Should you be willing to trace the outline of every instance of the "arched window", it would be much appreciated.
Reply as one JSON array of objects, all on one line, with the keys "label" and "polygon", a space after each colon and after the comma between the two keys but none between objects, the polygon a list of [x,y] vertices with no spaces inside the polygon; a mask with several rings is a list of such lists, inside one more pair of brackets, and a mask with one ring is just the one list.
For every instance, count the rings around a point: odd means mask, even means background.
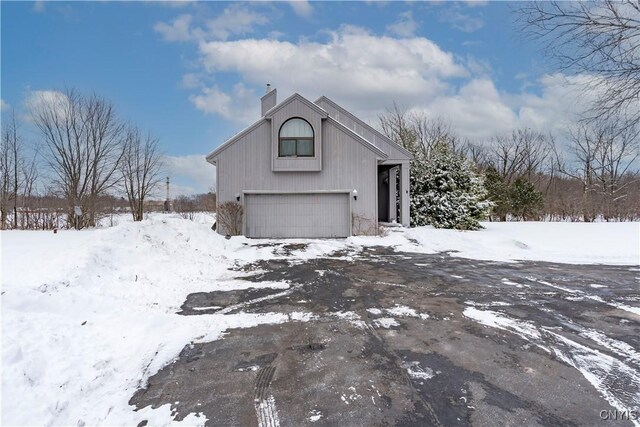
[{"label": "arched window", "polygon": [[288,120],[281,126],[279,134],[279,157],[314,157],[314,132],[312,127],[306,120],[299,118],[293,118]]}]

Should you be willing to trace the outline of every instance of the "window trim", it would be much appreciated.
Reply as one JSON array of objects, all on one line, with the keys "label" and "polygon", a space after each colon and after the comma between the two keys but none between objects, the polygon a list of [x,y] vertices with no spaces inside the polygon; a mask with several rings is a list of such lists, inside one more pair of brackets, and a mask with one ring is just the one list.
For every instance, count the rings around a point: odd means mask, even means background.
[{"label": "window trim", "polygon": [[[278,158],[282,158],[286,159],[291,158],[315,158],[315,130],[309,121],[301,117],[290,117],[282,123],[278,132]],[[307,123],[310,127],[312,131],[312,137],[282,137],[280,136],[282,129],[285,124],[294,119],[298,119],[302,120]],[[296,141],[295,147],[296,147],[296,155],[282,155],[282,142],[286,140],[292,140]],[[308,155],[301,155],[297,154],[298,148],[298,140],[311,141],[312,149],[312,154]]]}]

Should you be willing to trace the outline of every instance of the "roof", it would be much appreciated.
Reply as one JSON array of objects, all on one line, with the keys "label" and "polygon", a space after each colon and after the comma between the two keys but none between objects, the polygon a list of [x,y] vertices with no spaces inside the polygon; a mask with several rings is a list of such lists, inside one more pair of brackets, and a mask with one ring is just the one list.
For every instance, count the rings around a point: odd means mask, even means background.
[{"label": "roof", "polygon": [[270,118],[278,111],[282,108],[290,103],[295,100],[299,100],[310,108],[314,110],[324,118],[328,117],[328,112],[318,105],[308,100],[299,94],[295,93],[280,103],[276,105],[270,109],[265,113],[265,117]]},{"label": "roof", "polygon": [[[295,93],[285,100],[268,110],[263,117],[246,128],[234,135],[206,156],[206,160],[211,164],[215,164],[215,159],[219,154],[265,122],[270,121],[274,114],[282,108],[295,100],[298,100],[321,115],[323,118],[327,119],[341,130],[351,136],[357,141],[381,158],[388,158],[387,154],[370,141],[333,117],[330,117],[328,112],[317,104],[320,100],[325,100],[341,111],[347,114],[375,134],[381,137],[387,142],[396,146],[402,151],[407,151],[362,121],[352,114],[324,96],[318,99],[315,103],[308,100],[299,94]],[[410,159],[411,157],[410,153],[406,152]]]},{"label": "roof", "polygon": [[322,96],[315,101],[316,104],[323,101],[329,104],[338,110],[342,113],[348,116],[360,125],[368,130],[387,143],[391,145],[398,150],[404,154],[411,160],[414,156],[406,149],[362,120],[327,97],[326,96]]},{"label": "roof", "polygon": [[372,143],[363,137],[347,127],[341,123],[337,120],[329,116],[328,121],[338,126],[339,129],[351,136],[367,148],[369,149],[382,158],[386,158],[389,156],[377,147]]},{"label": "roof", "polygon": [[264,116],[257,121],[248,127],[234,135],[206,156],[206,160],[211,164],[215,164],[214,158],[218,156],[219,154],[238,140],[255,129],[264,122],[268,121]]}]

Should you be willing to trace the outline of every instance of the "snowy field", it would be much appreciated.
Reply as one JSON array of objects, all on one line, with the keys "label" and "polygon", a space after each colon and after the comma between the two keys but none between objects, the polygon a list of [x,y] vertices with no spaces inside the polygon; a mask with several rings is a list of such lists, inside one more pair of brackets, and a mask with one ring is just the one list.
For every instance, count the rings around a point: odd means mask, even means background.
[{"label": "snowy field", "polygon": [[[176,314],[187,295],[194,292],[262,287],[287,289],[290,284],[281,282],[254,283],[233,279],[243,274],[228,268],[263,259],[284,258],[293,261],[318,257],[339,250],[355,253],[364,246],[385,245],[404,251],[429,253],[454,250],[453,256],[500,261],[535,260],[555,262],[640,265],[640,223],[485,223],[485,231],[461,232],[424,227],[408,230],[394,228],[384,237],[357,237],[341,240],[295,240],[308,243],[307,249],[278,254],[271,247],[255,246],[266,242],[236,237],[228,240],[210,230],[211,217],[201,216],[192,222],[173,215],[158,214],[141,223],[132,223],[123,216],[115,227],[78,231],[43,232],[37,231],[5,231],[1,233],[2,291],[2,425],[134,425],[147,418],[150,425],[170,424],[172,420],[170,405],[154,409],[149,407],[137,412],[127,403],[132,395],[152,375],[175,358],[183,347],[191,342],[204,342],[219,339],[228,328],[249,327],[261,324],[304,321],[310,319],[310,313],[216,314],[204,316],[180,316]],[[192,425],[206,422],[203,414],[190,414],[182,423]]]}]

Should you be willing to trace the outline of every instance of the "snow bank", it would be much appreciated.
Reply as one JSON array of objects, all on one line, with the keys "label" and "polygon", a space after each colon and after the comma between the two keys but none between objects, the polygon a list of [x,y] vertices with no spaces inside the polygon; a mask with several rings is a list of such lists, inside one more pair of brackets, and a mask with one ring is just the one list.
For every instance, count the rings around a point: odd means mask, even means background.
[{"label": "snow bank", "polygon": [[[287,283],[253,283],[232,279],[241,273],[229,271],[239,259],[252,260],[277,257],[272,248],[249,248],[245,238],[226,239],[212,232],[206,221],[191,221],[170,215],[156,215],[141,223],[122,221],[117,227],[77,231],[44,232],[38,231],[10,231],[0,233],[2,241],[2,424],[23,425],[135,425],[146,418],[150,425],[165,425],[173,422],[169,406],[135,412],[128,402],[135,390],[144,385],[148,378],[176,357],[184,346],[190,343],[218,339],[226,329],[310,319],[305,313],[283,313],[182,316],[175,314],[191,292],[235,289],[249,286],[287,288]],[[192,414],[182,422],[189,425],[205,423],[206,419],[198,414]]]},{"label": "snow bank", "polygon": [[603,223],[527,222],[508,222],[490,223],[482,223],[485,229],[476,231],[464,231],[437,229],[428,226],[409,229],[392,228],[387,237],[354,237],[349,239],[351,244],[362,246],[383,245],[392,246],[401,251],[427,253],[435,253],[445,251],[454,251],[451,255],[467,258],[497,261],[511,261],[524,260],[579,264],[599,264],[640,265],[640,222]]},{"label": "snow bank", "polygon": [[[180,316],[176,313],[190,292],[239,289],[252,286],[288,289],[287,282],[252,283],[235,279],[244,273],[229,269],[247,262],[277,258],[298,262],[341,250],[347,259],[364,246],[385,245],[404,251],[419,252],[458,251],[455,256],[502,261],[523,259],[578,263],[639,264],[639,223],[488,223],[482,231],[462,232],[424,227],[412,229],[393,228],[386,237],[354,237],[346,239],[268,241],[235,237],[228,240],[210,230],[211,217],[200,216],[193,222],[174,215],[156,214],[141,223],[134,223],[122,216],[115,227],[79,231],[63,230],[57,233],[37,231],[3,231],[0,235],[2,270],[2,424],[57,425],[135,425],[146,418],[152,426],[172,423],[171,409],[167,406],[135,412],[127,401],[148,378],[176,357],[187,343],[218,339],[226,329],[290,321],[305,321],[311,319],[308,313],[218,314],[198,316]],[[414,311],[398,305],[388,315],[416,316]],[[392,327],[398,324],[391,316],[375,320],[377,327]],[[190,414],[184,424],[198,424],[206,421],[202,414]],[[525,336],[536,337],[528,326],[509,328]],[[479,319],[492,326],[500,327],[498,319]],[[468,309],[466,315],[482,314]]]}]

